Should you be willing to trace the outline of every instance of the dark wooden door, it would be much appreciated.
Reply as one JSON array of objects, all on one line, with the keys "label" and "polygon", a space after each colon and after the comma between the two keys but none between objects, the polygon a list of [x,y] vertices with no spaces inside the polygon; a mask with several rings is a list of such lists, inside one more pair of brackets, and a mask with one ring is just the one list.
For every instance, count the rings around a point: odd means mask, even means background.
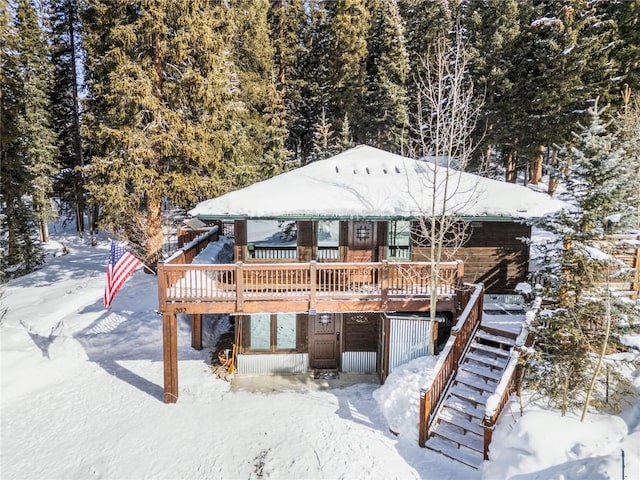
[{"label": "dark wooden door", "polygon": [[340,315],[336,314],[324,313],[326,314],[309,315],[309,362],[310,368],[321,369],[334,369],[339,367],[340,349]]},{"label": "dark wooden door", "polygon": [[376,261],[375,255],[376,245],[376,236],[375,223],[370,221],[352,221],[349,225],[349,237],[347,258],[347,262],[369,262]]}]

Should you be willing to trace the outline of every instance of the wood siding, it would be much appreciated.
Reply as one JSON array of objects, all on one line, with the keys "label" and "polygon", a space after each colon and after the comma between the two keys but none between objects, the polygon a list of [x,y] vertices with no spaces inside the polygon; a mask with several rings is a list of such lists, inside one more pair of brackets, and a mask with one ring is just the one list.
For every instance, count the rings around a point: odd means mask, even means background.
[{"label": "wood siding", "polygon": [[[471,235],[467,242],[450,257],[444,258],[444,260],[458,259],[463,261],[465,266],[465,281],[473,283],[483,282],[487,293],[503,293],[512,291],[519,282],[525,281],[528,273],[529,247],[521,238],[530,238],[531,226],[513,222],[471,222]],[[412,261],[429,261],[429,247],[424,245],[416,245],[414,240],[412,247]]]},{"label": "wood siding", "polygon": [[380,314],[362,313],[345,313],[343,316],[343,321],[344,341],[343,350],[356,352],[360,351],[365,352],[373,352],[377,351],[380,319]]}]

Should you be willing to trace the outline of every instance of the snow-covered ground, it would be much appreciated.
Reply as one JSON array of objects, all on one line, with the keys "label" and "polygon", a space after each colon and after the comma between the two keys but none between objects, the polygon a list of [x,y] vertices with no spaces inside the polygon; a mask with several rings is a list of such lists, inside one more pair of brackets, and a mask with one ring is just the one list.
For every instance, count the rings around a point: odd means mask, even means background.
[{"label": "snow-covered ground", "polygon": [[[110,311],[103,309],[102,299],[109,242],[104,237],[96,247],[59,228],[48,248],[47,264],[35,273],[8,283],[2,302],[9,310],[0,328],[1,406],[0,478],[5,479],[177,479],[317,478],[550,479],[622,479],[623,469],[627,480],[640,478],[640,403],[637,393],[620,416],[590,414],[583,424],[573,415],[563,418],[555,411],[543,410],[524,399],[524,416],[520,415],[520,403],[514,399],[499,422],[491,449],[492,458],[479,472],[417,446],[417,416],[419,389],[430,376],[435,357],[419,358],[396,370],[384,386],[364,384],[341,389],[255,393],[230,388],[230,384],[212,375],[208,367],[210,350],[191,350],[188,320],[180,319],[179,358],[180,400],[172,405],[162,403],[163,375],[161,329],[155,277],[138,270],[117,295]],[[204,344],[212,346],[222,330],[208,321]],[[640,391],[640,370],[628,372]],[[638,338],[630,336],[624,342],[638,347]],[[63,244],[71,251],[60,257]],[[394,437],[389,427],[401,434]]]}]

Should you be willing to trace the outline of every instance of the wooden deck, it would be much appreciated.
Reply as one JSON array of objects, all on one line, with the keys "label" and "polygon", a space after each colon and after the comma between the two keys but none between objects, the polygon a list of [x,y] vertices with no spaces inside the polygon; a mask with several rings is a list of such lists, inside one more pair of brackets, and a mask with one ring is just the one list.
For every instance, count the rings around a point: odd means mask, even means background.
[{"label": "wooden deck", "polygon": [[[430,280],[432,264],[428,262],[325,263],[312,261],[296,263],[246,263],[201,265],[191,264],[162,264],[158,266],[159,303],[164,313],[224,313],[235,314],[277,311],[281,312],[346,311],[424,311],[429,309],[431,293]],[[439,309],[455,312],[463,274],[463,262],[447,262],[440,265],[438,291]]]}]

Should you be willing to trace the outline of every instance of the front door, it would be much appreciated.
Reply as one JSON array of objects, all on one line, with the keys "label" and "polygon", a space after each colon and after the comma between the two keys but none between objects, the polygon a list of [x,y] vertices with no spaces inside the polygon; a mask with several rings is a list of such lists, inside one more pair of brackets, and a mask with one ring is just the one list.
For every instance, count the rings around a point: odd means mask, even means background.
[{"label": "front door", "polygon": [[341,318],[340,314],[326,313],[321,313],[314,315],[309,315],[309,364],[311,369],[334,369],[339,367],[340,349],[340,322]]}]

